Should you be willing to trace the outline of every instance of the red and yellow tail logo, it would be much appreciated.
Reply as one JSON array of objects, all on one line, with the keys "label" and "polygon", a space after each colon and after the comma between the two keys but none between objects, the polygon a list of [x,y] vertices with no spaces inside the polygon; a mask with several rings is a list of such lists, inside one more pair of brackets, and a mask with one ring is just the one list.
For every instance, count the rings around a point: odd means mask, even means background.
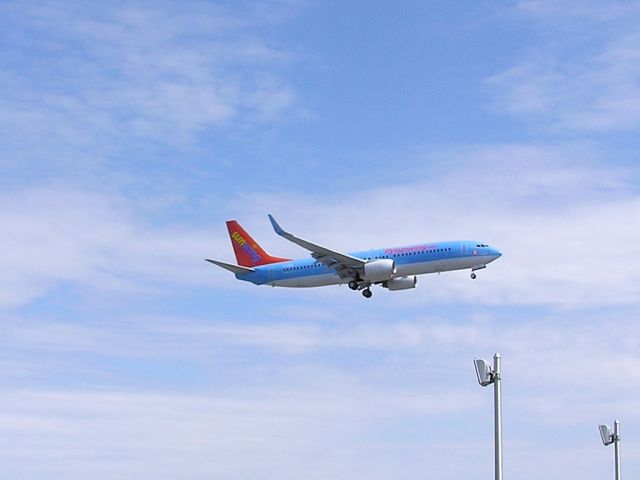
[{"label": "red and yellow tail logo", "polygon": [[251,267],[268,264],[289,261],[290,259],[271,256],[242,228],[238,222],[234,220],[226,221],[231,241],[238,264],[242,266]]}]

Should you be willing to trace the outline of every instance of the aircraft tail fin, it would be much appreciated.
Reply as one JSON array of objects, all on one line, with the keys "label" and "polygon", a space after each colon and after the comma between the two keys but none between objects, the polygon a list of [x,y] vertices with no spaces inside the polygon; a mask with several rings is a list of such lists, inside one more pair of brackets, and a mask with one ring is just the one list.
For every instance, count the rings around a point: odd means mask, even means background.
[{"label": "aircraft tail fin", "polygon": [[237,221],[230,220],[226,222],[234,252],[239,265],[245,267],[252,267],[288,261],[291,260],[287,258],[275,257],[270,255],[243,229]]}]

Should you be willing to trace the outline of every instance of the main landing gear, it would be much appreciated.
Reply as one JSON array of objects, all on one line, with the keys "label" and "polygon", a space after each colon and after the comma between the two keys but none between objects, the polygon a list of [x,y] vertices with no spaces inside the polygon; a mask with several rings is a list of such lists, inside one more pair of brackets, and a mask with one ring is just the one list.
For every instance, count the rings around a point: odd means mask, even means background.
[{"label": "main landing gear", "polygon": [[348,282],[348,287],[352,290],[356,290],[360,289],[362,290],[362,294],[365,298],[369,298],[373,295],[368,285],[367,284],[363,282],[359,282],[355,280],[352,280]]}]

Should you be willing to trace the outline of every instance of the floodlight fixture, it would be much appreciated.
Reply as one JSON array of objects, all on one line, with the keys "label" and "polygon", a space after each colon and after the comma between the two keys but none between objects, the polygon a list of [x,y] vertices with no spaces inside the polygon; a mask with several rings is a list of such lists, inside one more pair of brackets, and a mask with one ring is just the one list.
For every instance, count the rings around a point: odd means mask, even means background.
[{"label": "floodlight fixture", "polygon": [[493,367],[489,363],[482,359],[474,359],[474,364],[478,382],[483,387],[494,384],[494,450],[495,462],[494,466],[495,476],[495,480],[502,480],[502,473],[503,469],[502,460],[502,426],[501,403],[501,358],[498,352],[493,356]]},{"label": "floodlight fixture", "polygon": [[598,425],[599,430],[603,444],[606,446],[614,443],[615,474],[615,480],[620,480],[621,476],[620,447],[620,422],[616,419],[614,422],[613,433],[608,425],[602,424]]},{"label": "floodlight fixture", "polygon": [[609,445],[614,442],[614,438],[611,430],[609,426],[602,424],[598,426],[603,443],[605,446]]},{"label": "floodlight fixture", "polygon": [[494,382],[494,372],[492,368],[485,360],[481,359],[474,359],[474,364],[478,381],[481,386],[487,386]]}]

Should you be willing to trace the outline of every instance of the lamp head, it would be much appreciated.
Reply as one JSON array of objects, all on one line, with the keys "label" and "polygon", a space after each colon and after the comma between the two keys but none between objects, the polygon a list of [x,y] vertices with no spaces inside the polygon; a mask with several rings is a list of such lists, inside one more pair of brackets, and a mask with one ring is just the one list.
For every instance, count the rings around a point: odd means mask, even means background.
[{"label": "lamp head", "polygon": [[612,433],[610,428],[606,425],[600,424],[598,427],[600,432],[601,438],[604,445],[609,445],[614,442],[613,434]]},{"label": "lamp head", "polygon": [[481,386],[487,386],[494,381],[492,368],[485,360],[481,359],[474,359],[474,364],[478,381]]}]

